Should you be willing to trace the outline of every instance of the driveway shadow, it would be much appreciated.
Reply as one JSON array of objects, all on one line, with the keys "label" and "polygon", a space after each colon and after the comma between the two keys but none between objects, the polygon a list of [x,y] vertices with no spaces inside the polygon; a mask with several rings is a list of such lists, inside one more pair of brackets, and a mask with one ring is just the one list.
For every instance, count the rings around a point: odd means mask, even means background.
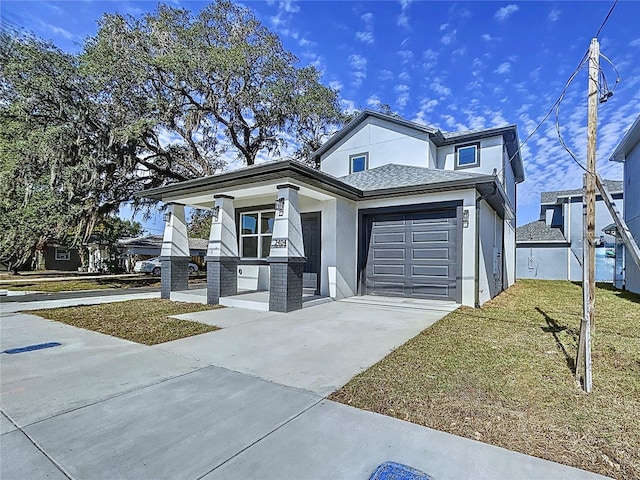
[{"label": "driveway shadow", "polygon": [[540,327],[544,332],[553,334],[556,345],[563,354],[565,358],[566,363],[572,374],[575,374],[576,370],[575,359],[568,352],[565,346],[562,342],[558,334],[561,332],[566,331],[573,339],[577,343],[578,341],[579,333],[573,329],[570,328],[566,325],[561,325],[553,318],[537,306],[535,309],[543,316],[548,326],[546,327]]}]

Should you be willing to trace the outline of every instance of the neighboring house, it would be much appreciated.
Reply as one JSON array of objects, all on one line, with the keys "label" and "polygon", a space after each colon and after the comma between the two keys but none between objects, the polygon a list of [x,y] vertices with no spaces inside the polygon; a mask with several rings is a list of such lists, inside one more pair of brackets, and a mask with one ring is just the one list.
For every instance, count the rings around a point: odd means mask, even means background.
[{"label": "neighboring house", "polygon": [[79,249],[70,247],[56,241],[51,241],[44,245],[42,250],[36,252],[35,259],[35,269],[40,270],[78,271],[82,264]]},{"label": "neighboring house", "polygon": [[[120,253],[121,267],[128,272],[132,272],[136,261],[160,256],[163,240],[162,235],[150,235],[138,237],[123,239],[116,241],[117,248]],[[201,269],[203,266],[209,240],[200,238],[189,238],[189,256]]]},{"label": "neighboring house", "polygon": [[[534,278],[538,279],[582,281],[583,229],[583,189],[541,192],[540,220],[518,227],[516,235],[517,249],[517,261],[516,274],[517,278]],[[613,282],[615,261],[614,255],[615,237],[605,232],[613,220],[601,196],[596,195],[596,280],[602,282]],[[623,196],[622,181],[603,180],[603,182],[615,200],[621,200]]]},{"label": "neighboring house", "polygon": [[214,217],[207,255],[208,303],[219,303],[219,297],[232,295],[242,288],[269,290],[269,310],[288,311],[301,307],[303,286],[336,299],[365,294],[399,296],[453,301],[471,306],[481,305],[515,282],[515,234],[516,184],[525,180],[516,125],[468,132],[449,133],[375,112],[365,110],[311,156],[321,164],[319,172],[293,160],[276,161],[141,192],[140,197],[166,202],[168,211],[162,253],[162,296],[169,299],[171,291],[186,289],[187,240],[184,206],[212,209]]},{"label": "neighboring house", "polygon": [[[623,217],[636,243],[640,245],[640,125],[640,114],[631,127],[625,135],[611,156],[610,161],[622,162],[624,169],[623,179],[624,185],[624,208]],[[635,293],[640,293],[640,270],[628,257],[625,262],[625,288]],[[620,210],[620,203],[615,204]]]},{"label": "neighboring house", "polygon": [[70,271],[78,271],[82,264],[79,249],[67,246],[64,242],[55,239],[49,240],[45,243],[37,247],[34,253],[30,267],[33,270],[47,270]]}]

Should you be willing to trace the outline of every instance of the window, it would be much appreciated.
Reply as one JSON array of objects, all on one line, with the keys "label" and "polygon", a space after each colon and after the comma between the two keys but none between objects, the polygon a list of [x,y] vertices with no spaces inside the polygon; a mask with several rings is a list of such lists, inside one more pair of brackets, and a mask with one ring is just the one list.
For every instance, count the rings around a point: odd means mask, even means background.
[{"label": "window", "polygon": [[70,260],[70,253],[68,249],[56,248],[55,251],[55,259],[58,261],[66,261]]},{"label": "window", "polygon": [[366,170],[368,169],[368,153],[359,153],[361,154],[351,155],[350,158],[350,173],[354,173]]},{"label": "window", "polygon": [[261,211],[242,213],[240,217],[240,251],[241,257],[248,258],[265,258],[269,256],[275,218],[275,211],[269,210],[267,211]]},{"label": "window", "polygon": [[456,146],[455,150],[456,158],[456,168],[463,168],[474,167],[479,166],[479,144],[477,143],[465,145]]}]

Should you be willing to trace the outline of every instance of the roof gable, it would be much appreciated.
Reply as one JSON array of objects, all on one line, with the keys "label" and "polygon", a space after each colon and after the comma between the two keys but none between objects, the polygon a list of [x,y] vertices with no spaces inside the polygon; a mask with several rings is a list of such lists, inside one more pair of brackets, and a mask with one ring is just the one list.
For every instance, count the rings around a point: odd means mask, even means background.
[{"label": "roof gable", "polygon": [[413,130],[417,133],[428,134],[431,141],[438,147],[459,143],[478,140],[494,136],[502,136],[506,147],[508,156],[511,161],[515,179],[517,183],[524,181],[524,168],[519,148],[519,142],[516,125],[459,132],[443,132],[436,128],[423,125],[397,117],[366,109],[365,109],[345,126],[330,138],[310,156],[311,160],[319,164],[321,156],[325,154],[360,128],[371,117]]}]

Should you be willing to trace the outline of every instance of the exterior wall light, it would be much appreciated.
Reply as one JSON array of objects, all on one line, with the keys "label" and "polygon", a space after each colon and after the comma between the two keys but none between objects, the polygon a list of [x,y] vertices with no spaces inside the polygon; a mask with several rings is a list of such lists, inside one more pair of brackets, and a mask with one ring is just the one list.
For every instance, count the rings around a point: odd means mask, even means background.
[{"label": "exterior wall light", "polygon": [[278,216],[283,216],[284,212],[284,206],[285,200],[284,198],[280,198],[275,201],[275,206],[274,204],[275,209],[278,214]]},{"label": "exterior wall light", "polygon": [[172,213],[171,212],[167,212],[163,214],[163,219],[165,223],[169,223],[170,222]]},{"label": "exterior wall light", "polygon": [[212,210],[212,214],[213,220],[217,222],[219,218],[220,208],[219,206],[215,206]]}]

